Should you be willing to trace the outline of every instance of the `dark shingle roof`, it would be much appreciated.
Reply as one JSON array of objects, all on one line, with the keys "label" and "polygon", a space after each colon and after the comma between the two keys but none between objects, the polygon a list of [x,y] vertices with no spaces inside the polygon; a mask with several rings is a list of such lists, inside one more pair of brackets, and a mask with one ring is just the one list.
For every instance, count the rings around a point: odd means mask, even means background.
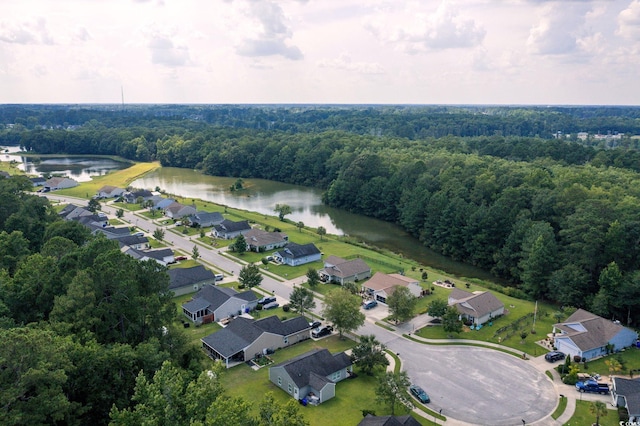
[{"label": "dark shingle roof", "polygon": [[225,219],[219,224],[214,226],[215,229],[219,231],[228,233],[240,231],[247,230],[251,229],[251,227],[246,220],[237,222],[232,221]]},{"label": "dark shingle roof", "polygon": [[148,243],[148,238],[144,236],[128,235],[117,238],[117,240],[122,248],[123,245],[124,246],[131,246],[135,245]]},{"label": "dark shingle roof", "polygon": [[275,315],[255,321],[255,325],[261,329],[268,332],[284,336],[288,336],[310,328],[308,321],[303,316],[299,316],[283,321],[282,321]]},{"label": "dark shingle roof", "polygon": [[[591,313],[582,309],[579,309],[564,322],[553,326],[563,331],[580,350],[584,351],[605,346],[611,339],[625,328],[621,325]],[[576,329],[574,325],[578,323],[582,326]]]},{"label": "dark shingle roof", "polygon": [[208,302],[202,309],[203,309],[208,307],[210,311],[214,311],[230,298],[235,297],[249,302],[258,300],[257,296],[250,290],[240,293],[231,288],[219,287],[210,284],[205,286],[193,297],[195,298],[191,301],[184,304],[182,306],[190,312],[196,312],[197,308],[203,305],[203,302],[194,303],[197,300],[202,300]]},{"label": "dark shingle roof", "polygon": [[291,242],[284,248],[279,250],[278,253],[284,258],[290,258],[294,259],[316,254],[320,253],[319,249],[312,243],[301,245]]},{"label": "dark shingle roof", "polygon": [[192,222],[197,223],[211,223],[222,222],[224,219],[220,212],[212,212],[198,211],[192,217]]},{"label": "dark shingle roof", "polygon": [[315,349],[277,365],[275,367],[283,367],[299,389],[310,384],[311,374],[312,373],[325,377],[330,375],[335,372],[352,365],[351,359],[343,352],[335,355],[331,354],[328,349]]},{"label": "dark shingle roof", "polygon": [[415,419],[409,415],[397,416],[373,416],[369,414],[361,420],[358,426],[420,426],[420,423]]},{"label": "dark shingle roof", "polygon": [[640,379],[629,379],[617,377],[612,377],[616,395],[620,395],[625,397],[629,414],[631,416],[640,414]]},{"label": "dark shingle roof", "polygon": [[200,265],[189,268],[180,268],[170,269],[168,272],[170,280],[169,289],[179,288],[206,281],[215,281],[215,274],[201,265]]},{"label": "dark shingle roof", "polygon": [[215,333],[209,335],[202,339],[203,342],[215,350],[224,357],[227,358],[243,350],[259,337],[264,331],[255,325],[252,320],[241,317],[238,317],[232,321],[223,329]]}]

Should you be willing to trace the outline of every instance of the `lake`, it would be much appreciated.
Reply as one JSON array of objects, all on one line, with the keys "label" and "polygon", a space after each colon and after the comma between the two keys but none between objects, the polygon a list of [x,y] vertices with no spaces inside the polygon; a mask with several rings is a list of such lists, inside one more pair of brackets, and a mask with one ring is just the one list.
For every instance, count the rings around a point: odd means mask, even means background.
[{"label": "lake", "polygon": [[124,169],[131,165],[127,162],[121,162],[108,158],[84,156],[27,157],[14,154],[20,151],[19,146],[2,146],[0,150],[2,157],[2,161],[9,161],[14,160],[19,163],[18,168],[31,175],[55,174],[70,177],[79,182],[83,182],[90,181],[93,176],[99,176],[104,175],[112,171]]},{"label": "lake", "polygon": [[292,207],[292,214],[286,218],[295,222],[301,221],[307,226],[316,227],[323,226],[330,234],[351,236],[372,245],[389,250],[415,260],[422,264],[460,276],[473,277],[495,280],[488,272],[463,263],[454,261],[427,248],[401,228],[393,224],[337,209],[324,205],[321,200],[323,190],[259,179],[244,179],[244,189],[231,192],[230,187],[236,182],[236,178],[208,176],[193,170],[168,167],[162,167],[130,183],[133,187],[151,189],[159,188],[169,194],[174,194],[189,198],[200,199],[234,208],[257,212],[267,215],[277,215],[273,210],[276,204],[286,204]]}]

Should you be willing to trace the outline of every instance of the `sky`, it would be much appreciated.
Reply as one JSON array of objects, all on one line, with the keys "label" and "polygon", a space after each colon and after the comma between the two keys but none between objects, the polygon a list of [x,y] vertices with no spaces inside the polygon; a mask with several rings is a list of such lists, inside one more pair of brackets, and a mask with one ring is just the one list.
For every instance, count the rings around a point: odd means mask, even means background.
[{"label": "sky", "polygon": [[224,104],[497,104],[550,105],[640,105],[640,0],[175,0],[0,0],[0,103],[122,103],[191,103]]}]

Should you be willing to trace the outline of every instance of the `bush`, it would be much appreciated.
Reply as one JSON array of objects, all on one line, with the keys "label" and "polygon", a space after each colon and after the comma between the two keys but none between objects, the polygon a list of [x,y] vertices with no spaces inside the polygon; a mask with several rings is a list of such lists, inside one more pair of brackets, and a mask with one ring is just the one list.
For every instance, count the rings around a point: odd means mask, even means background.
[{"label": "bush", "polygon": [[238,286],[238,289],[243,289],[245,288],[245,284],[240,283]]},{"label": "bush", "polygon": [[573,357],[573,361],[576,363],[580,363],[582,361],[582,357],[581,357],[578,355],[574,355]]},{"label": "bush", "polygon": [[290,310],[290,305],[288,304],[284,304],[282,308],[284,312],[289,312]]},{"label": "bush", "polygon": [[618,409],[618,413],[619,419],[621,423],[626,422],[629,420],[629,415],[628,411],[625,407],[621,406],[619,406]]},{"label": "bush", "polygon": [[261,311],[263,309],[263,305],[262,304],[258,304],[255,309],[257,311]]}]

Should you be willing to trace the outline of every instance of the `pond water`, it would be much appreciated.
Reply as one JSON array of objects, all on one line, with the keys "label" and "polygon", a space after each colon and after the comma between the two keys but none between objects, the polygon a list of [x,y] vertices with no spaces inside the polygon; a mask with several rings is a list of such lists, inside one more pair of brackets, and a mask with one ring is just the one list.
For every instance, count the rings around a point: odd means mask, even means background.
[{"label": "pond water", "polygon": [[31,175],[37,175],[50,174],[63,175],[70,177],[79,182],[90,181],[93,176],[101,176],[115,170],[125,169],[130,166],[130,163],[116,161],[112,159],[106,158],[86,156],[77,156],[69,157],[65,156],[45,157],[37,157],[14,155],[21,150],[16,146],[9,147],[0,147],[0,152],[3,157],[1,161],[8,161],[15,160],[18,164],[18,168]]},{"label": "pond water", "polygon": [[131,186],[139,188],[152,189],[158,187],[168,193],[190,198],[206,200],[218,204],[268,215],[275,215],[274,208],[276,204],[288,204],[292,209],[292,214],[286,218],[295,222],[301,221],[307,226],[316,227],[323,226],[330,234],[351,236],[372,245],[389,250],[415,260],[425,265],[449,272],[459,276],[474,277],[495,280],[488,272],[463,263],[454,261],[427,248],[401,228],[393,224],[337,209],[324,205],[321,200],[322,190],[260,179],[244,179],[242,190],[231,191],[230,187],[236,182],[236,178],[208,176],[193,170],[167,167],[162,167],[132,182]]}]

